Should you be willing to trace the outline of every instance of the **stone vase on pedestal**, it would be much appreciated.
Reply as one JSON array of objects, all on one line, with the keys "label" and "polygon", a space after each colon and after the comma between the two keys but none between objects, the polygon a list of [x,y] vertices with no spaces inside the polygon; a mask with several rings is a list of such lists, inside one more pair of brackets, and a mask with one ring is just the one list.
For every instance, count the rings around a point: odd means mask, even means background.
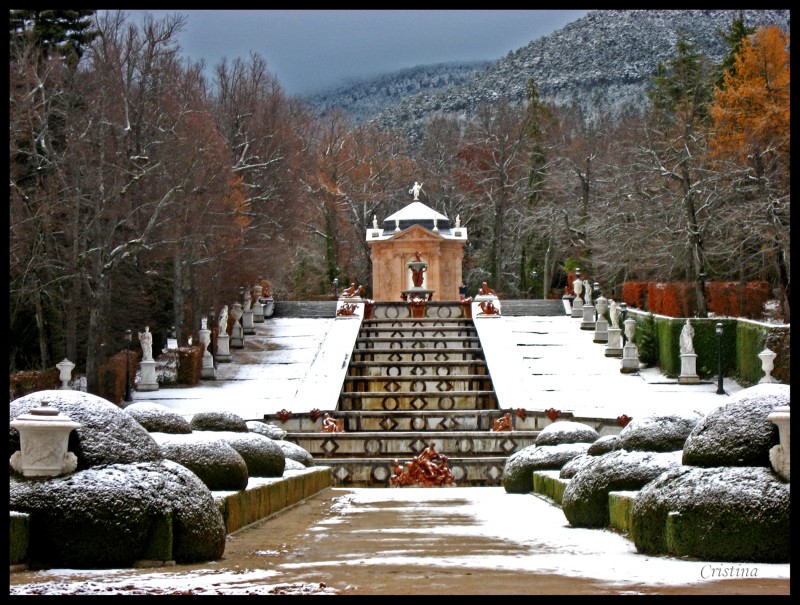
[{"label": "stone vase on pedestal", "polygon": [[240,349],[244,348],[244,340],[243,329],[240,321],[243,315],[242,305],[238,302],[234,302],[231,306],[230,314],[234,321],[231,329],[230,342],[229,344],[230,348]]},{"label": "stone vase on pedestal", "polygon": [[636,320],[632,319],[627,319],[624,323],[624,328],[627,341],[623,348],[621,373],[634,373],[638,371],[640,367],[640,363],[638,357],[638,348],[634,342]]},{"label": "stone vase on pedestal", "polygon": [[156,362],[152,360],[144,360],[139,363],[140,371],[140,380],[135,390],[146,392],[159,390],[155,369]]},{"label": "stone vase on pedestal", "polygon": [[683,353],[680,355],[681,361],[681,372],[678,378],[678,384],[695,384],[699,383],[699,377],[696,372],[696,366],[697,354],[691,353]]},{"label": "stone vase on pedestal", "polygon": [[595,332],[593,342],[598,343],[608,343],[608,323],[605,318],[605,314],[608,309],[608,302],[606,298],[601,296],[597,299],[596,306],[596,310],[598,315],[595,324]]},{"label": "stone vase on pedestal", "polygon": [[772,447],[769,452],[769,458],[772,466],[779,475],[790,482],[790,406],[776,406],[767,418],[779,428],[779,444]]},{"label": "stone vase on pedestal", "polygon": [[203,362],[201,370],[201,378],[213,380],[216,379],[213,356],[208,349],[208,347],[211,341],[211,332],[207,329],[201,329],[199,332],[199,340],[204,349],[203,356]]}]

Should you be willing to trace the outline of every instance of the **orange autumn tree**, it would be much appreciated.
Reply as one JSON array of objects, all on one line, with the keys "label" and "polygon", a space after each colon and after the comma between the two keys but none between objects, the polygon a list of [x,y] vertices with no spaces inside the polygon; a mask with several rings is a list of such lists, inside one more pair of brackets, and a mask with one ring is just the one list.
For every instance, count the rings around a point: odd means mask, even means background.
[{"label": "orange autumn tree", "polygon": [[738,167],[735,188],[747,198],[746,215],[737,215],[737,221],[745,231],[741,240],[749,239],[757,244],[754,248],[757,254],[769,259],[774,276],[772,280],[780,292],[784,321],[789,322],[790,298],[790,67],[789,34],[777,27],[761,27],[744,41],[735,61],[734,68],[725,74],[722,87],[716,90],[710,112],[716,130],[709,147],[717,158],[732,160]]}]

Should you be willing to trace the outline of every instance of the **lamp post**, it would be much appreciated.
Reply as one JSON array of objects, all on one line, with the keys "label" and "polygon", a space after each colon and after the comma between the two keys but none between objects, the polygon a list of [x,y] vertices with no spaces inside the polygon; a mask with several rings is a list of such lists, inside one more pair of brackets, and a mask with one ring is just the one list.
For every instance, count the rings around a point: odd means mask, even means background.
[{"label": "lamp post", "polygon": [[535,291],[535,282],[538,275],[537,271],[534,268],[531,272],[531,299],[536,298]]},{"label": "lamp post", "polygon": [[715,324],[715,330],[718,342],[718,385],[716,394],[724,394],[723,381],[722,351],[722,344],[723,326],[721,322]]},{"label": "lamp post", "polygon": [[240,300],[241,300],[243,304],[244,301],[244,297],[245,287],[242,285],[240,285],[238,289],[239,293]]},{"label": "lamp post", "polygon": [[596,322],[598,318],[598,314],[597,307],[596,303],[601,294],[598,282],[593,282],[592,299],[592,304],[594,305],[595,309],[594,317]]},{"label": "lamp post", "polygon": [[132,401],[130,385],[130,367],[129,363],[130,345],[132,338],[132,331],[129,329],[125,330],[126,348],[126,382],[124,400],[126,402],[130,402]]},{"label": "lamp post", "polygon": [[336,298],[338,298],[338,285],[339,281],[337,276],[337,278],[334,278],[332,283],[334,291],[335,297]]}]

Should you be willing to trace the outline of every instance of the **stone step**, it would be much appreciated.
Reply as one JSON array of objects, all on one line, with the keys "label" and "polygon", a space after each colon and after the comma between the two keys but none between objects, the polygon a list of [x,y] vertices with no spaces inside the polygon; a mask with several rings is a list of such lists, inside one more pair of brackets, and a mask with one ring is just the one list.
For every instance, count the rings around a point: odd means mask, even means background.
[{"label": "stone step", "polygon": [[467,318],[437,318],[429,317],[427,318],[373,318],[363,320],[362,327],[378,327],[383,328],[388,326],[408,328],[409,327],[426,328],[439,327],[474,327],[473,319]]},{"label": "stone step", "polygon": [[343,385],[343,392],[353,393],[362,392],[370,392],[386,394],[390,395],[399,391],[435,393],[447,394],[452,391],[482,391],[493,390],[490,377],[486,375],[472,374],[463,374],[461,375],[420,377],[411,375],[389,376],[346,376]]},{"label": "stone step", "polygon": [[[491,431],[495,420],[504,415],[501,410],[471,410],[432,410],[374,411],[367,410],[355,412],[351,411],[336,412],[333,416],[342,421],[343,429],[348,432],[370,431],[374,432],[395,431]],[[538,430],[542,428],[535,418],[527,418],[523,421],[517,417],[515,428],[522,430]],[[314,432],[321,431],[321,423],[314,426]]]},{"label": "stone step", "polygon": [[367,410],[382,411],[439,410],[478,410],[497,409],[497,399],[494,391],[453,391],[445,393],[415,392],[399,391],[395,393],[356,392],[358,393],[342,392],[339,399],[339,410],[346,411],[358,411]]},{"label": "stone step", "polygon": [[436,444],[437,451],[445,456],[466,458],[490,456],[495,457],[504,456],[534,444],[539,431],[504,431],[500,432],[480,431],[374,431],[345,432],[336,433],[288,433],[285,439],[299,445],[310,453],[318,464],[325,465],[327,458],[389,458],[412,457],[420,452],[432,441]]},{"label": "stone step", "polygon": [[450,361],[445,365],[432,361],[361,361],[351,362],[348,369],[348,376],[353,377],[371,376],[404,378],[409,377],[440,376],[488,375],[485,359],[476,359],[474,360],[462,360]]},{"label": "stone step", "polygon": [[416,337],[428,338],[435,337],[462,336],[473,337],[477,337],[477,332],[473,325],[465,325],[412,326],[393,325],[375,326],[366,326],[362,325],[360,332],[360,337],[389,337],[393,338]]},{"label": "stone step", "polygon": [[[390,487],[389,478],[394,473],[393,460],[374,458],[339,458],[331,457],[319,461],[319,465],[330,466],[334,485],[338,487]],[[449,457],[448,464],[454,477],[454,487],[482,487],[501,486],[503,472],[507,456],[488,456],[471,458]],[[402,466],[412,458],[399,456],[398,463]]]},{"label": "stone step", "polygon": [[407,349],[465,349],[474,348],[481,343],[477,335],[471,336],[460,336],[450,337],[440,336],[416,337],[412,336],[402,337],[389,337],[359,336],[356,340],[357,350],[378,349],[400,350]]},{"label": "stone step", "polygon": [[378,349],[360,348],[353,348],[351,359],[355,361],[376,361],[389,362],[412,361],[429,361],[447,364],[453,361],[463,360],[468,361],[483,357],[483,349],[479,347],[459,348],[448,349],[444,348],[414,348]]}]

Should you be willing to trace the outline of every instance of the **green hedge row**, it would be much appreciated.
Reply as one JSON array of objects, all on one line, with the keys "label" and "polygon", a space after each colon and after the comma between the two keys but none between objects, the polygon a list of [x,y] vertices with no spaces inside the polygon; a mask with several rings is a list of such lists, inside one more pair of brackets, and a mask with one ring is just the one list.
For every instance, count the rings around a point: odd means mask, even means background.
[{"label": "green hedge row", "polygon": [[[745,387],[756,384],[764,375],[759,354],[766,346],[776,354],[775,366],[771,376],[782,383],[790,385],[790,326],[771,326],[762,323],[733,318],[692,318],[691,322],[695,332],[693,342],[697,360],[696,368],[699,378],[707,379],[718,375],[719,359],[718,355],[721,347],[723,375],[735,378],[738,383]],[[657,357],[656,365],[667,377],[679,377],[681,368],[679,338],[687,319],[654,315],[655,334]],[[637,310],[629,310],[629,316],[637,321],[635,337],[638,345],[639,335],[647,330],[646,323],[650,314]],[[716,325],[719,321],[723,326],[721,345],[716,334]]]}]

